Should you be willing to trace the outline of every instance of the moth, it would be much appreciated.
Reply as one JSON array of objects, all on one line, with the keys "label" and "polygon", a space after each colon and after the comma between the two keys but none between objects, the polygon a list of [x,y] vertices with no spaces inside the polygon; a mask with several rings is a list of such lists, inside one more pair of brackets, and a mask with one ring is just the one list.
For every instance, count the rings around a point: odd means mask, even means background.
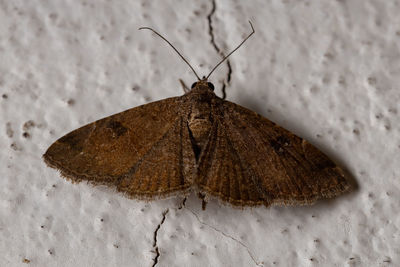
[{"label": "moth", "polygon": [[214,92],[214,85],[207,80],[211,74],[220,64],[243,44],[255,31],[250,22],[252,31],[238,46],[215,66],[207,77],[200,78],[187,61],[168,40],[151,28],[140,28],[151,30],[167,42],[190,67],[198,79],[184,95],[142,105],[96,121],[71,132],[62,137],[50,146],[43,157],[48,166],[58,169],[64,177],[74,182],[86,181],[91,184],[109,186],[131,198],[149,200],[177,195],[186,195],[192,191],[197,191],[203,200],[214,197],[226,204],[241,207],[263,205],[268,206],[276,204],[287,205],[310,204],[321,198],[328,198],[336,196],[348,190],[350,186],[342,170],[324,154],[308,142],[252,111],[241,106],[218,97]]}]

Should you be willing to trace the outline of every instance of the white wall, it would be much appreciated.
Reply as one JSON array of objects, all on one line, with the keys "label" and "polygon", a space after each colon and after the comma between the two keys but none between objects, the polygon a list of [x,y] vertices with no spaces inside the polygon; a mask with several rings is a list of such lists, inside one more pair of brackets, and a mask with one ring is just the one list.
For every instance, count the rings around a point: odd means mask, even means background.
[{"label": "white wall", "polygon": [[[154,234],[163,217],[163,212],[169,210],[157,233],[158,266],[400,266],[400,185],[399,181],[400,141],[400,15],[400,1],[348,0],[294,1],[239,1],[215,0],[216,8],[212,14],[212,1],[0,1],[0,166],[0,266],[143,266],[151,266],[155,257]],[[230,58],[232,79],[227,89],[228,99],[256,111],[313,143],[349,172],[358,186],[357,191],[330,201],[321,201],[311,207],[279,207],[239,210],[211,201],[205,211],[201,211],[201,200],[191,195],[183,209],[178,209],[181,199],[160,200],[149,203],[127,199],[106,188],[71,184],[45,165],[40,157],[50,144],[66,133],[85,124],[135,106],[182,93],[178,79],[183,78],[189,86],[195,79],[190,70],[164,42],[150,33],[136,30],[141,26],[152,26],[169,38],[201,74],[206,74],[220,58],[211,41],[209,27],[211,22],[215,44],[226,53],[236,46],[249,31],[248,19],[252,21],[257,33]],[[221,82],[229,75],[225,64],[210,77],[220,95]]]}]

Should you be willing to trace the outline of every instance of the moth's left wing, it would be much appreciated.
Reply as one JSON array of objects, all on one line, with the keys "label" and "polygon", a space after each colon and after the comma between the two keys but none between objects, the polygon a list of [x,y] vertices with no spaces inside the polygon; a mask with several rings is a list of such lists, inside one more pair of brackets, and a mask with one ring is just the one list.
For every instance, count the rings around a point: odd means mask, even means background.
[{"label": "moth's left wing", "polygon": [[95,185],[100,184],[116,187],[120,191],[124,191],[129,197],[143,198],[165,197],[175,192],[188,189],[191,185],[190,177],[195,161],[186,124],[182,120],[180,97],[175,97],[136,107],[89,124],[67,134],[52,144],[43,156],[46,163],[50,166],[59,170],[63,176],[75,182],[86,181]]}]

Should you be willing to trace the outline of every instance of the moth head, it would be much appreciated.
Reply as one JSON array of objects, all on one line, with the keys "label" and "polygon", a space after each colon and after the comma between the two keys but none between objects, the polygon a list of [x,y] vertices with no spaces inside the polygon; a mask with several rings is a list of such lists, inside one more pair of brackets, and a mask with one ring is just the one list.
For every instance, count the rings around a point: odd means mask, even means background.
[{"label": "moth head", "polygon": [[191,89],[197,88],[202,89],[207,89],[213,91],[214,91],[214,85],[210,82],[209,82],[206,80],[201,80],[192,84]]}]

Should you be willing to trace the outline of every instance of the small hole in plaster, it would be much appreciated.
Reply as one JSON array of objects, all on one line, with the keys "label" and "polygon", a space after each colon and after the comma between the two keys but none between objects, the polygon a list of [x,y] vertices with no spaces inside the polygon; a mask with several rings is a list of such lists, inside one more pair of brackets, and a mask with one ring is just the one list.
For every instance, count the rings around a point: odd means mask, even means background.
[{"label": "small hole in plaster", "polygon": [[314,85],[314,87],[313,85],[310,89],[310,92],[314,94],[319,92],[320,91],[319,87],[318,87]]},{"label": "small hole in plaster", "polygon": [[368,77],[368,79],[367,80],[369,85],[374,86],[377,84],[377,79],[374,77]]},{"label": "small hole in plaster", "polygon": [[73,99],[68,99],[67,102],[68,105],[71,106],[75,104],[75,100]]},{"label": "small hole in plaster", "polygon": [[136,85],[133,85],[131,89],[132,89],[132,91],[136,92],[140,90],[140,86]]},{"label": "small hole in plaster", "polygon": [[23,128],[24,131],[27,131],[31,128],[35,126],[35,122],[32,120],[30,120],[24,123],[22,128]]}]

